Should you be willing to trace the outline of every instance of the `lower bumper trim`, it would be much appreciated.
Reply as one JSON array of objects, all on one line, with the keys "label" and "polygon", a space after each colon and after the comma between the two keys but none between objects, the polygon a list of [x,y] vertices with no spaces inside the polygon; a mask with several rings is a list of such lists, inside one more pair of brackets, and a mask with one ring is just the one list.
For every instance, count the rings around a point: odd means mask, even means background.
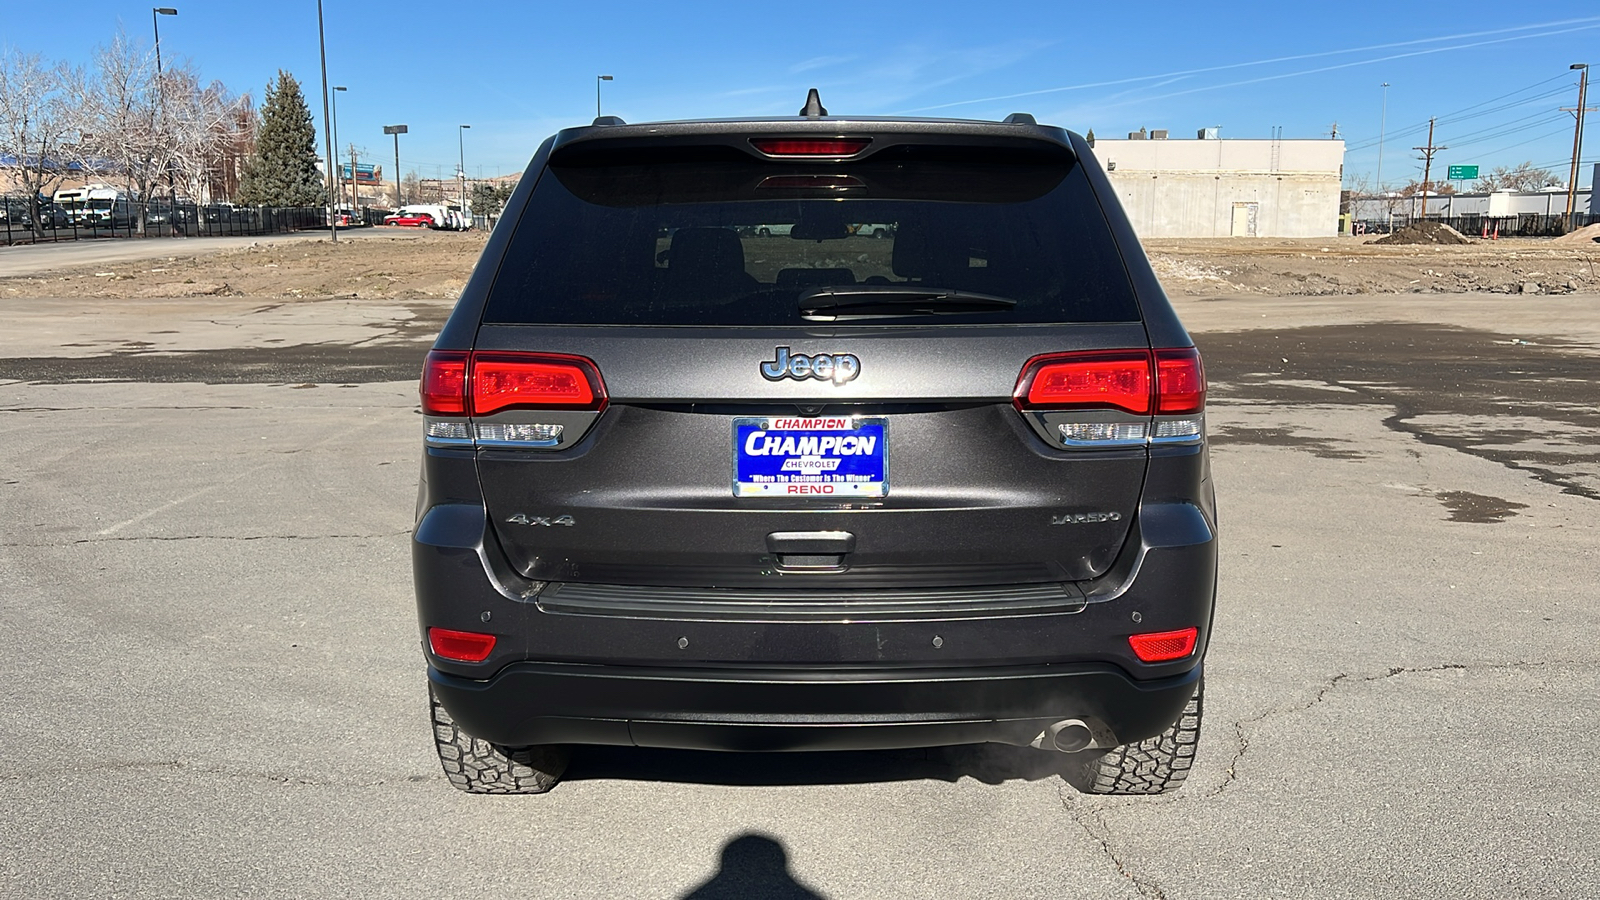
[{"label": "lower bumper trim", "polygon": [[510,665],[488,680],[471,680],[429,669],[433,691],[458,724],[471,735],[505,746],[576,743],[710,750],[753,751],[910,748],[991,741],[1021,745],[1030,743],[1050,724],[1068,718],[1093,719],[1105,724],[1122,744],[1156,735],[1177,720],[1201,676],[1200,666],[1175,677],[1139,682],[1115,667],[1099,665],[867,672],[674,669],[535,663]]}]

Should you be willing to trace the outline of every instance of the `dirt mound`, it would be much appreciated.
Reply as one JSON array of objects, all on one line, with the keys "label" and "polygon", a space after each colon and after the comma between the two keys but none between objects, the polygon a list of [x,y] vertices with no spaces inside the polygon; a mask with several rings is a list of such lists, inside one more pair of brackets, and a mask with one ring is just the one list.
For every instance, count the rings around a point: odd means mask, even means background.
[{"label": "dirt mound", "polygon": [[1574,245],[1585,246],[1600,242],[1600,223],[1595,223],[1578,229],[1550,242],[1555,245]]},{"label": "dirt mound", "polygon": [[1407,244],[1460,245],[1472,243],[1464,235],[1445,224],[1429,221],[1421,221],[1413,223],[1371,243],[1380,244]]}]

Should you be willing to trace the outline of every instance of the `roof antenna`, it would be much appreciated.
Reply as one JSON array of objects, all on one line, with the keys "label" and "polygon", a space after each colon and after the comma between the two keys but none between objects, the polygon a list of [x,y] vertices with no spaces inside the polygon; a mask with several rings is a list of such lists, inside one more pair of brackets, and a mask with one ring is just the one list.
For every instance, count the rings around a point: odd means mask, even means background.
[{"label": "roof antenna", "polygon": [[827,110],[821,105],[819,91],[813,87],[809,91],[804,108],[800,111],[800,115],[806,117],[820,117],[828,115]]}]

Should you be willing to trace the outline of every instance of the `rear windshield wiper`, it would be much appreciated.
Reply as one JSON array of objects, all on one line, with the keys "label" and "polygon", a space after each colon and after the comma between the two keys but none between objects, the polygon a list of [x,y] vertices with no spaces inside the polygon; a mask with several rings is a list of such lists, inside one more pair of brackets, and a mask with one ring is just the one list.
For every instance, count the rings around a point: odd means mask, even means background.
[{"label": "rear windshield wiper", "polygon": [[799,311],[803,318],[822,321],[903,316],[969,314],[1009,310],[1018,303],[1015,299],[973,292],[911,285],[856,285],[818,287],[804,292],[798,297]]}]

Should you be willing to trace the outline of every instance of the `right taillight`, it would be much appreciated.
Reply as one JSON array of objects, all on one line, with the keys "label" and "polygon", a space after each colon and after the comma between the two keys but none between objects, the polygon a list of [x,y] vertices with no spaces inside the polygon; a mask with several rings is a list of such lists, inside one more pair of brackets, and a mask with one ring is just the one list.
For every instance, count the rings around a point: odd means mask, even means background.
[{"label": "right taillight", "polygon": [[1017,410],[1034,415],[1050,436],[1066,448],[1114,448],[1156,443],[1190,443],[1201,439],[1206,386],[1202,361],[1196,348],[1101,350],[1042,355],[1029,360],[1019,376],[1012,400]]},{"label": "right taillight", "polygon": [[1161,415],[1177,415],[1197,413],[1204,409],[1206,384],[1202,362],[1196,347],[1156,350],[1155,357],[1157,392],[1156,414]]},{"label": "right taillight", "polygon": [[1145,350],[1101,351],[1046,355],[1034,358],[1024,368],[1014,393],[1014,403],[1020,409],[1118,409],[1142,415],[1151,413],[1151,391],[1150,352]]}]

